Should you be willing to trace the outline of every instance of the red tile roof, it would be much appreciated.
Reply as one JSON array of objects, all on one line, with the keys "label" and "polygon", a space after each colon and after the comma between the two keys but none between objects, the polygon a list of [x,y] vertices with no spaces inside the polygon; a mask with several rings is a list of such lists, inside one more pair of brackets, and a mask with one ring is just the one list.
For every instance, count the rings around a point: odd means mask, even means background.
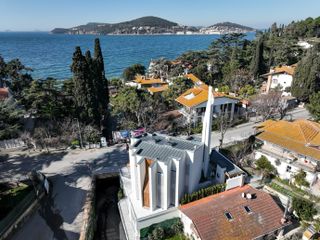
[{"label": "red tile roof", "polygon": [[9,93],[8,88],[0,88],[0,100],[4,100],[8,98],[9,97]]},{"label": "red tile roof", "polygon": [[[226,239],[237,239],[241,240],[252,239],[273,232],[282,227],[281,220],[283,213],[282,211],[269,194],[246,185],[246,186],[234,189],[210,196],[194,202],[181,206],[180,209],[185,215],[191,219],[197,232],[202,240],[212,240],[217,239],[221,240]],[[247,199],[240,196],[243,192],[255,194],[255,199]],[[226,218],[225,213],[228,212],[232,215],[233,219],[230,221]],[[245,211],[244,206],[248,206],[253,212],[249,214]]]}]

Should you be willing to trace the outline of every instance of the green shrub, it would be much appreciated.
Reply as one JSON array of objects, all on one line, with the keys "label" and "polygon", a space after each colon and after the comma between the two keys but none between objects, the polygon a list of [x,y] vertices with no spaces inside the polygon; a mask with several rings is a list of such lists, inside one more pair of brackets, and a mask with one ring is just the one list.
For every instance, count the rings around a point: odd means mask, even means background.
[{"label": "green shrub", "polygon": [[75,139],[71,141],[71,145],[74,146],[79,146],[80,145],[79,140]]},{"label": "green shrub", "polygon": [[294,209],[298,216],[301,220],[309,221],[313,220],[313,216],[317,213],[317,211],[314,207],[314,204],[311,202],[303,199],[297,198],[293,198],[292,205],[293,209]]},{"label": "green shrub", "polygon": [[170,237],[174,234],[174,231],[173,226],[178,222],[180,222],[180,218],[172,218],[174,219],[169,219],[165,221],[159,223],[153,224],[147,227],[140,230],[140,238],[142,239],[146,239],[146,238],[150,239],[154,239],[153,233],[153,232],[156,228],[160,228],[164,230],[165,237],[166,239]]},{"label": "green shrub", "polygon": [[225,184],[219,184],[217,185],[209,186],[209,187],[201,189],[197,191],[190,194],[185,194],[180,201],[181,204],[186,204],[200,199],[217,193],[222,192],[225,190]]},{"label": "green shrub", "polygon": [[120,201],[123,197],[124,199],[124,193],[122,188],[119,188],[117,195],[118,197],[118,201]]}]

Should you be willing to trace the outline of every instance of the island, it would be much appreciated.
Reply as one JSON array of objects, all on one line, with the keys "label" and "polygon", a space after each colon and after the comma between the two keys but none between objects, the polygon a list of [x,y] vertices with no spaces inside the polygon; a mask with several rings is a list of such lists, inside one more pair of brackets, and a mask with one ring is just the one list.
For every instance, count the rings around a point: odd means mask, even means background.
[{"label": "island", "polygon": [[238,24],[229,22],[220,23],[207,27],[198,27],[181,25],[177,23],[161,18],[152,16],[145,16],[134,20],[117,23],[100,23],[94,22],[83,25],[76,26],[71,28],[56,28],[51,31],[51,33],[56,34],[81,34],[104,35],[144,35],[167,34],[175,34],[179,35],[188,34],[188,35],[195,34],[215,34],[238,33],[244,33],[248,32],[255,31],[255,29]]}]

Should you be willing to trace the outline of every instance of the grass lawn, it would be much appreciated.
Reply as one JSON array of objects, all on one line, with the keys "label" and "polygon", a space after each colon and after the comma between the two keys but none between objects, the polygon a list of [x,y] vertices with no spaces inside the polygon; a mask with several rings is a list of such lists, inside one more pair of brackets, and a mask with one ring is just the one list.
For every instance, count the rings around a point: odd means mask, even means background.
[{"label": "grass lawn", "polygon": [[4,218],[24,197],[32,190],[32,187],[22,183],[18,184],[20,186],[6,185],[1,184],[0,189],[0,220]]},{"label": "grass lawn", "polygon": [[180,234],[178,235],[176,235],[170,238],[167,239],[169,240],[187,240],[187,239],[184,235]]}]

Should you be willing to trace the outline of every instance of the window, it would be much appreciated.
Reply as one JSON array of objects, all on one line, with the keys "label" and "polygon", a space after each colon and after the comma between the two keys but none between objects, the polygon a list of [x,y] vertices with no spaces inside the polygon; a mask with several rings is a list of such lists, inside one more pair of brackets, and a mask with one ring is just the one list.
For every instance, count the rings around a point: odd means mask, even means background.
[{"label": "window", "polygon": [[163,178],[163,174],[160,172],[158,172],[157,175],[157,193],[156,191],[157,197],[157,207],[162,208],[162,201],[163,195],[163,191],[164,185],[162,188]]},{"label": "window", "polygon": [[173,170],[172,168],[171,173],[171,181],[170,186],[171,184],[170,189],[170,204],[174,206],[175,206],[176,194],[176,170]]},{"label": "window", "polygon": [[224,214],[228,220],[229,221],[233,220],[233,218],[230,212],[225,212]]},{"label": "window", "polygon": [[273,84],[277,84],[278,83],[278,79],[272,79]]},{"label": "window", "polygon": [[248,206],[244,206],[245,211],[249,214],[253,212],[252,211],[250,207]]}]

